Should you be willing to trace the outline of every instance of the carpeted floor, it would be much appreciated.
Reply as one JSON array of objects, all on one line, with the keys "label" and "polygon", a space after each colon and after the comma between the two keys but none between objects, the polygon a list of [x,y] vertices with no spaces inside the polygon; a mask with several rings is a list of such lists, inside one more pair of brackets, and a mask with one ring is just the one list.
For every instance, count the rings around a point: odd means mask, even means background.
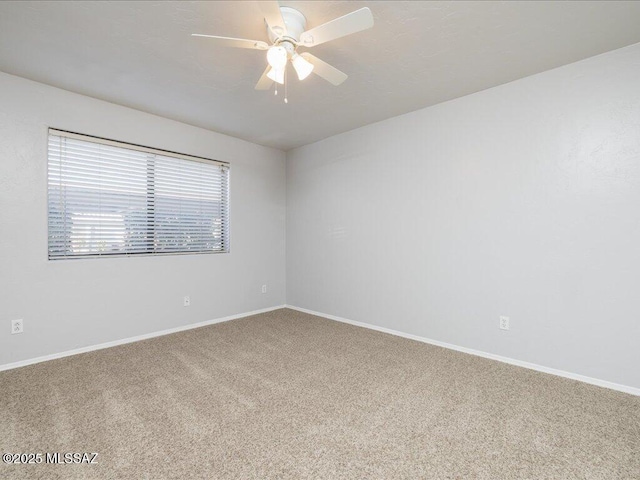
[{"label": "carpeted floor", "polygon": [[62,464],[0,465],[0,479],[58,478],[179,479],[360,479],[640,479],[640,398],[288,310],[281,310],[229,322],[0,373],[0,453],[98,452],[97,464]]}]

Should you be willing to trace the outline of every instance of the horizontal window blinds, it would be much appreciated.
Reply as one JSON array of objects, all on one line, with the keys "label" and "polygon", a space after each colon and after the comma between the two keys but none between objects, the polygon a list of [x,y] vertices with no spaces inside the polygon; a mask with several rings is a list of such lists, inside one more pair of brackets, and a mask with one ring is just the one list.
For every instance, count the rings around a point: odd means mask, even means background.
[{"label": "horizontal window blinds", "polygon": [[48,149],[48,185],[49,259],[123,255],[225,252],[229,250],[229,169],[227,164],[137,146],[50,130]]}]

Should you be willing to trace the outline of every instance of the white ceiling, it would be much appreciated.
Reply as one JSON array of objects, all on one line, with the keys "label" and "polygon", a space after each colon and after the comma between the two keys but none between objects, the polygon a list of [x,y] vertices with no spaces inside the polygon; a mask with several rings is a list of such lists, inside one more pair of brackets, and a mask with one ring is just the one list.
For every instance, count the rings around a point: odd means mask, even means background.
[{"label": "white ceiling", "polygon": [[640,41],[640,2],[593,1],[581,2],[465,2],[387,1],[369,2],[283,1],[279,3],[297,8],[308,18],[308,29],[363,6],[371,7],[375,20],[374,28],[311,49],[314,54],[350,75],[347,81],[337,88],[313,75],[301,83],[295,77],[289,84],[289,104],[285,104],[270,91],[255,91],[253,87],[265,68],[267,58],[263,51],[219,47],[209,40],[189,36],[193,32],[263,40],[267,39],[257,2],[148,2],[0,2],[0,70],[8,73],[285,150],[390,117],[455,98]]}]

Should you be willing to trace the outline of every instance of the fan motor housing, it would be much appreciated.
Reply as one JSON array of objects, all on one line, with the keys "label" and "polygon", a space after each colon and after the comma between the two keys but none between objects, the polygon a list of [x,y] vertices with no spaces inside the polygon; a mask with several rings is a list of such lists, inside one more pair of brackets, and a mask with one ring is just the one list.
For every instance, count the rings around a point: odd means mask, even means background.
[{"label": "fan motor housing", "polygon": [[272,43],[277,43],[278,39],[286,41],[288,37],[298,43],[300,39],[300,35],[305,31],[307,22],[305,17],[302,13],[295,9],[290,7],[279,7],[287,29],[287,34],[283,36],[276,35],[271,29],[267,28],[268,37]]}]

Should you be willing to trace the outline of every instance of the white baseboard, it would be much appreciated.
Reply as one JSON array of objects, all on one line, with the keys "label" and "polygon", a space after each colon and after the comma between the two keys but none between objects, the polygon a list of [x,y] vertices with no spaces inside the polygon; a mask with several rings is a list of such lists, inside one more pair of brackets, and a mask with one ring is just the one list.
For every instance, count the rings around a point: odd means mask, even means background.
[{"label": "white baseboard", "polygon": [[344,323],[414,340],[425,343],[485,358],[494,360],[513,365],[582,382],[638,396],[640,396],[640,388],[633,387],[593,378],[578,374],[564,371],[528,362],[510,358],[439,341],[378,326],[356,321],[350,320],[336,316],[290,305],[286,305],[286,308]]},{"label": "white baseboard", "polygon": [[253,311],[237,314],[215,319],[181,326],[131,337],[75,349],[11,363],[0,365],[0,371],[13,369],[33,364],[66,357],[79,354],[139,341],[206,326],[214,324],[221,323],[249,316],[285,308],[285,304]]}]

